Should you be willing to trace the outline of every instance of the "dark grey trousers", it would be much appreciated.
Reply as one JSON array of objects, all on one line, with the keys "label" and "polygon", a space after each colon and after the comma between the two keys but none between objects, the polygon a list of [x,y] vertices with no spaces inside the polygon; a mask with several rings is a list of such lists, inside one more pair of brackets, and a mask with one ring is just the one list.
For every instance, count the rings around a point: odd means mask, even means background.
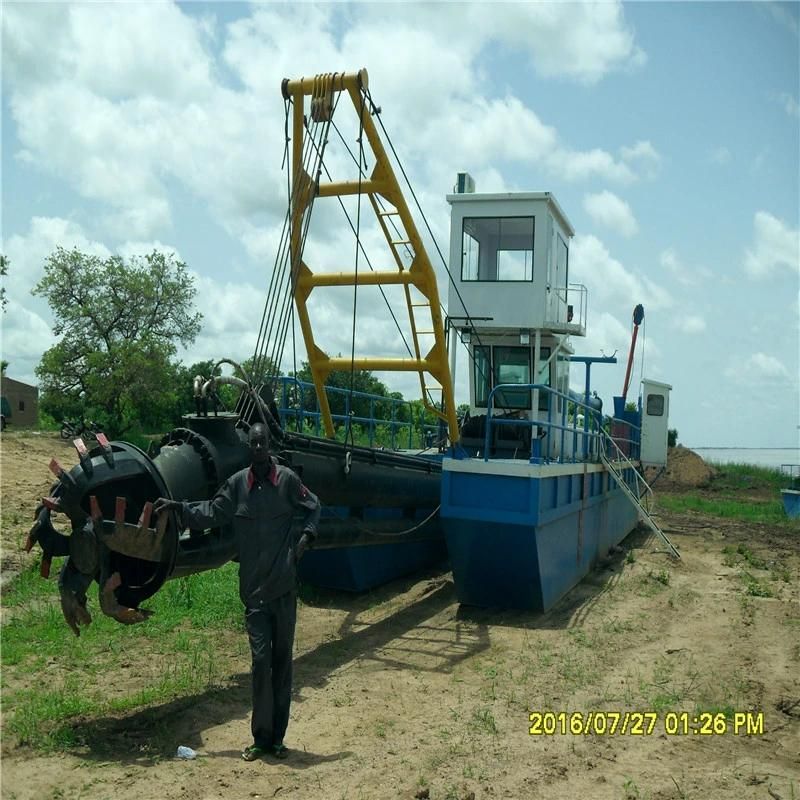
[{"label": "dark grey trousers", "polygon": [[251,726],[254,744],[267,749],[276,744],[282,743],[289,720],[292,684],[292,662],[293,644],[296,619],[296,592],[293,590],[260,606],[246,609],[245,618],[252,656],[252,719]]}]

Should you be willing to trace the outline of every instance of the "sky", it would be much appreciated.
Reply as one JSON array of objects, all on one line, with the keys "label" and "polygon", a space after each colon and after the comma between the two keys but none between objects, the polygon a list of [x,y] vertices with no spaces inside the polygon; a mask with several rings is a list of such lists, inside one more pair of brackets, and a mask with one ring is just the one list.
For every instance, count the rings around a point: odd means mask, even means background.
[{"label": "sky", "polygon": [[[460,170],[473,174],[478,192],[551,191],[577,231],[570,245],[570,280],[588,287],[587,337],[572,339],[577,355],[617,355],[619,364],[594,367],[593,384],[610,410],[612,396],[621,393],[635,304],[646,308],[633,374],[671,384],[670,423],[685,446],[798,447],[800,431],[800,4],[794,3],[394,3],[12,3],[2,6],[2,251],[10,261],[1,350],[11,377],[35,384],[35,366],[54,339],[50,308],[30,291],[42,276],[46,257],[59,246],[101,255],[170,251],[187,264],[194,278],[204,330],[180,356],[183,361],[252,356],[285,213],[283,78],[367,67],[373,98],[445,258],[449,247],[449,206],[445,200]],[[353,235],[336,209],[315,210],[306,261],[325,267],[352,268],[355,250]],[[351,352],[352,291],[313,297],[312,318],[318,339],[331,354]],[[356,320],[356,352],[403,356],[405,350],[384,306],[361,299]],[[419,386],[407,376],[379,376],[410,399],[419,395]],[[356,178],[331,143],[331,168],[338,179]],[[456,376],[456,401],[467,401],[464,352]],[[444,299],[446,274],[431,244]],[[300,337],[295,360],[305,357]],[[572,387],[583,388],[579,369]]]}]

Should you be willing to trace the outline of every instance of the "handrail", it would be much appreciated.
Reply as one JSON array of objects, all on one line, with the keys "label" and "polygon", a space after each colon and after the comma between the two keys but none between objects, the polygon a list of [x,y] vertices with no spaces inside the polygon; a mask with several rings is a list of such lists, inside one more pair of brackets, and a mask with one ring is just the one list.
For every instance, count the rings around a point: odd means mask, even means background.
[{"label": "handrail", "polygon": [[[556,327],[564,324],[574,326],[581,330],[585,331],[587,314],[587,302],[588,290],[584,284],[571,283],[566,286],[557,288],[552,291],[551,298],[555,298],[556,304],[551,300],[546,312],[545,325]],[[577,310],[574,304],[567,301],[577,296]],[[553,305],[557,306],[554,319],[552,313]],[[569,315],[572,310],[572,316]]]},{"label": "handrail", "polygon": [[[561,431],[560,451],[561,461],[565,460],[564,446],[565,432],[571,430],[575,436],[579,433],[585,437],[583,443],[583,460],[587,460],[589,455],[589,442],[598,440],[599,435],[601,415],[599,411],[585,403],[544,384],[499,384],[491,390],[487,399],[487,410],[484,447],[484,462],[489,460],[492,425],[520,425],[532,428],[534,426]],[[512,390],[543,391],[553,397],[563,399],[561,414],[561,424],[552,421],[554,403],[549,403],[547,420],[513,419],[503,419],[492,416],[494,393],[503,390]],[[573,421],[571,425],[567,424],[567,412],[570,402],[576,411],[579,407],[585,409],[582,431],[578,427],[577,413],[573,413]],[[535,463],[541,460],[541,456],[535,452],[538,448],[538,438],[532,436],[530,462]],[[573,442],[573,460],[575,460],[576,442],[574,437]]]},{"label": "handrail", "polygon": [[[614,437],[603,430],[603,440],[607,450],[611,450],[615,461],[629,464],[633,469],[636,476],[638,498],[641,503],[642,492],[640,486],[644,486],[644,493],[649,496],[653,494],[650,486],[643,477],[639,473],[629,456],[624,453],[618,445]],[[609,454],[606,452],[606,459],[609,460]]]},{"label": "handrail", "polygon": [[[429,427],[435,427],[414,419],[413,401],[356,390],[351,393],[349,389],[339,387],[325,386],[325,392],[345,396],[345,414],[331,414],[331,420],[344,423],[348,431],[351,424],[358,423],[369,426],[369,442],[372,447],[376,425],[388,425],[391,431],[391,447],[395,448],[398,429],[408,428],[408,449],[413,448],[413,437],[415,426],[420,427],[423,438]],[[314,421],[316,434],[320,436],[320,424],[324,419],[314,384],[291,376],[280,376],[276,379],[282,384],[280,412],[293,416],[300,430],[306,418]],[[350,407],[351,398],[365,399],[370,401],[370,416],[356,416]],[[386,403],[391,410],[391,419],[375,417],[375,403]],[[291,384],[298,389],[297,407],[289,406],[288,388]],[[307,390],[315,400],[316,410],[309,410],[304,407],[304,394]],[[396,418],[398,407],[408,406],[408,420],[400,420]]]},{"label": "handrail", "polygon": [[[626,453],[620,449],[623,454],[628,458],[638,458],[640,454],[641,438],[641,427],[627,420],[616,417],[610,419],[612,429],[612,433],[611,437],[615,444],[626,443],[630,452]],[[619,427],[625,425],[627,436],[620,435]]]},{"label": "handrail", "polygon": [[[607,453],[603,452],[603,462],[618,485],[639,510],[639,516],[661,539],[666,545],[670,554],[674,557],[680,559],[680,553],[655,521],[649,509],[649,502],[653,495],[652,488],[630,459],[617,445],[613,437],[605,431],[602,432],[605,445],[615,453],[615,459],[613,463]],[[633,472],[635,484],[635,491],[618,467],[620,463]]]}]

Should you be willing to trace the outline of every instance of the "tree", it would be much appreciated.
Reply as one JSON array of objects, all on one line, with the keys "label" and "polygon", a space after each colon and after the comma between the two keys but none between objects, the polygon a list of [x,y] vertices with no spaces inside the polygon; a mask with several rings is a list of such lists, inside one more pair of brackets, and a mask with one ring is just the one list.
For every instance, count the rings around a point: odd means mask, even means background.
[{"label": "tree", "polygon": [[32,292],[47,299],[55,318],[54,333],[62,339],[45,353],[36,371],[41,383],[41,408],[58,419],[66,415],[85,414],[97,419],[112,436],[119,436],[138,424],[145,427],[160,425],[170,417],[177,401],[175,381],[178,366],[173,361],[177,341],[185,346],[191,343],[200,329],[201,315],[193,311],[192,301],[196,293],[185,264],[159,251],[126,261],[118,255],[104,258],[59,247],[46,261],[44,275]]},{"label": "tree", "polygon": [[668,429],[667,436],[668,442],[668,447],[674,447],[677,445],[678,437],[678,429]]},{"label": "tree", "polygon": [[[6,256],[0,253],[0,277],[4,277],[7,275],[9,262]],[[0,307],[4,313],[7,305],[6,291],[5,287],[0,287]]]},{"label": "tree", "polygon": [[[332,415],[345,415],[348,405],[355,417],[370,418],[370,399],[362,397],[354,396],[350,404],[351,371],[347,370],[330,372],[325,381],[326,387],[342,391],[328,391],[328,399]],[[352,385],[353,391],[385,397],[395,397],[398,393],[390,394],[386,386],[368,370],[357,369],[352,372]],[[374,414],[376,418],[389,419],[391,415],[390,403],[375,401],[374,406]],[[316,407],[316,396],[313,390],[303,391],[303,409],[313,411]],[[297,380],[313,383],[309,364],[304,361],[296,374]]]}]

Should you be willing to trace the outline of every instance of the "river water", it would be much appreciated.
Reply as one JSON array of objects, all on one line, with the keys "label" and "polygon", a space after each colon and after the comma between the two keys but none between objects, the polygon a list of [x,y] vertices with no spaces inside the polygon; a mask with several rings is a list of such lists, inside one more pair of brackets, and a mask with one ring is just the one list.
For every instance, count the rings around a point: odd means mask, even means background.
[{"label": "river water", "polygon": [[800,448],[690,448],[699,455],[707,462],[718,464],[727,464],[736,463],[747,464],[778,469],[782,464],[789,464],[800,465]]}]

